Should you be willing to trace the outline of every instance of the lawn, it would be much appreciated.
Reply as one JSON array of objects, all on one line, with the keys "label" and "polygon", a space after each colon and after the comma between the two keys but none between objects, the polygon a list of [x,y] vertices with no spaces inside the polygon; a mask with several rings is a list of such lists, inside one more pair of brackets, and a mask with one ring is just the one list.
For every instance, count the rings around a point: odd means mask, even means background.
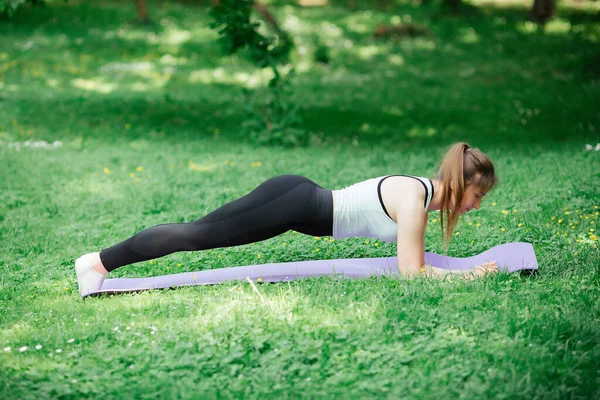
[{"label": "lawn", "polygon": [[[399,3],[387,10],[366,7],[301,8],[278,2],[271,9],[296,42],[290,102],[299,106],[309,145],[301,147],[261,146],[241,130],[249,103],[243,90],[256,91],[270,78],[239,56],[226,57],[219,46],[206,6],[162,1],[149,3],[154,25],[139,26],[129,21],[136,15],[132,2],[50,2],[45,8],[21,8],[12,19],[0,22],[0,312],[0,392],[3,398],[442,398],[598,398],[600,394],[600,252],[597,239],[600,210],[600,131],[599,8],[597,3],[560,4],[558,15],[543,30],[527,21],[528,3],[474,3],[457,16],[441,13],[438,4]],[[505,242],[532,242],[541,268],[536,276],[501,273],[473,281],[389,278],[349,279],[323,277],[257,287],[264,301],[247,282],[80,299],[73,267],[77,256],[110,246],[145,228],[162,223],[193,221],[278,174],[301,174],[332,190],[387,173],[433,177],[445,146],[463,140],[492,157],[501,185],[459,222],[448,255],[464,258]],[[234,248],[179,253],[117,269],[107,277],[140,277],[262,263],[324,259],[395,256],[396,244],[365,238],[334,240],[289,232],[271,240]],[[428,26],[432,37],[379,41],[371,35],[378,23],[412,22]],[[443,253],[437,212],[430,212],[425,251]],[[316,42],[328,47],[332,62],[325,66],[312,61]]]}]

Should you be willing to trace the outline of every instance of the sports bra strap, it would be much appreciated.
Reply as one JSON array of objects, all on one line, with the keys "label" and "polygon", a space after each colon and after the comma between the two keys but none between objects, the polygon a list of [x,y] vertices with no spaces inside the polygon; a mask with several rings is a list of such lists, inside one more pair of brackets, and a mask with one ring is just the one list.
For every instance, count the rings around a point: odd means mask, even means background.
[{"label": "sports bra strap", "polygon": [[433,182],[429,179],[428,179],[431,185],[431,190],[430,192],[425,182],[421,178],[413,176],[407,175],[395,174],[397,175],[389,175],[382,178],[379,182],[377,188],[378,197],[382,208],[386,215],[391,219],[392,219],[385,207],[382,199],[381,192],[381,186],[384,180],[390,177],[395,176],[401,176],[413,178],[418,180],[422,184],[425,189],[426,194],[424,203],[424,207],[427,208],[434,195],[434,189]]}]

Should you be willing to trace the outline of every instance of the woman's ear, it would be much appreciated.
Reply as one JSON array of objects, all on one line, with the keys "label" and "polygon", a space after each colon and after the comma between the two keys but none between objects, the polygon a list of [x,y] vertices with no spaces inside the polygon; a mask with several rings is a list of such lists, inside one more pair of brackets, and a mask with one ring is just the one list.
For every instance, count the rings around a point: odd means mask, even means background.
[{"label": "woman's ear", "polygon": [[[450,188],[451,192],[455,192],[455,186],[453,181],[451,181],[450,184]],[[466,192],[467,189],[469,185],[470,181],[465,181],[464,184],[464,191]]]}]

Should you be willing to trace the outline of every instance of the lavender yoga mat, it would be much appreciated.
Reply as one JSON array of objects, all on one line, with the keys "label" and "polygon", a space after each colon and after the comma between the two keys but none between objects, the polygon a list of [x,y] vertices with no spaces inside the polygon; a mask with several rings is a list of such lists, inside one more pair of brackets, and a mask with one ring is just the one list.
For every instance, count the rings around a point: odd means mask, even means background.
[{"label": "lavender yoga mat", "polygon": [[[198,285],[216,284],[228,281],[243,280],[247,277],[256,282],[276,282],[293,280],[312,276],[335,275],[339,274],[345,278],[354,278],[367,277],[373,275],[399,275],[396,257],[385,257],[381,258],[365,258],[322,260],[264,264],[258,265],[234,267],[143,278],[126,278],[106,279],[99,291],[88,294],[88,296],[106,293],[110,294],[146,290]],[[523,270],[538,270],[538,263],[531,243],[515,242],[496,246],[480,254],[464,258],[459,258],[444,256],[429,252],[425,252],[425,262],[436,267],[447,269],[462,270],[487,262],[496,260],[500,270],[511,272]]]}]

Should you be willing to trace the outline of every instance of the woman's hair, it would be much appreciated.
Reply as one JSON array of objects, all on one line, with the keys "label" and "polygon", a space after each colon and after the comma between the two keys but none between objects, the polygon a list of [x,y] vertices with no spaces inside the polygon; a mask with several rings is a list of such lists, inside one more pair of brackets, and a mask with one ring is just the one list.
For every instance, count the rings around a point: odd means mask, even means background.
[{"label": "woman's hair", "polygon": [[[477,148],[471,148],[467,143],[459,142],[448,147],[444,156],[438,168],[437,179],[442,181],[443,193],[440,210],[440,219],[442,238],[447,252],[459,215],[458,210],[463,199],[467,185],[475,185],[482,188],[486,192],[492,190],[498,182],[491,159]],[[449,209],[451,198],[454,196],[454,211]],[[446,221],[445,240],[444,239],[444,225]]]}]

